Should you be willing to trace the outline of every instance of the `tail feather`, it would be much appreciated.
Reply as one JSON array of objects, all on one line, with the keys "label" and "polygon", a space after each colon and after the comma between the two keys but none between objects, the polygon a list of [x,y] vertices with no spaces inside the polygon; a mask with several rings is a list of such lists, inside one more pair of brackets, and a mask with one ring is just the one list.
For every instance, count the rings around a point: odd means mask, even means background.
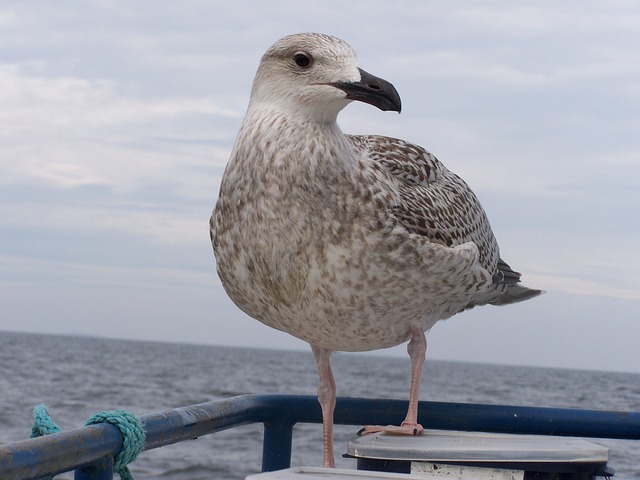
[{"label": "tail feather", "polygon": [[506,305],[519,302],[524,301],[545,293],[543,290],[537,289],[533,289],[517,284],[510,284],[512,285],[507,285],[502,294],[493,300],[487,302],[492,305]]},{"label": "tail feather", "polygon": [[520,282],[521,273],[514,271],[505,261],[500,258],[496,267],[496,271],[493,276],[493,284],[499,284],[503,283],[506,284],[516,284]]},{"label": "tail feather", "polygon": [[492,279],[493,283],[489,291],[486,291],[481,294],[474,296],[469,303],[464,309],[470,309],[476,306],[489,304],[499,306],[521,302],[545,293],[542,289],[532,289],[519,284],[521,275],[520,273],[515,271],[503,260],[499,259],[495,272]]},{"label": "tail feather", "polygon": [[542,290],[534,289],[519,285],[521,274],[513,270],[505,261],[500,258],[497,265],[497,273],[494,277],[495,293],[501,292],[498,296],[487,302],[492,305],[505,305],[524,301],[544,293]]}]

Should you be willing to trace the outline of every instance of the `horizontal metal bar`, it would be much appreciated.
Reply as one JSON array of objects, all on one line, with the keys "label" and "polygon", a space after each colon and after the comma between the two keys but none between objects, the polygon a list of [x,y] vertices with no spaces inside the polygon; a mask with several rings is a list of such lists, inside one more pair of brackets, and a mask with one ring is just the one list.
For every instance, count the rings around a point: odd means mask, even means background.
[{"label": "horizontal metal bar", "polygon": [[[545,435],[623,439],[636,440],[640,439],[640,412],[599,411],[559,408],[435,402],[419,402],[419,422],[426,428],[453,430]],[[358,425],[370,422],[372,417],[383,424],[399,424],[406,414],[407,402],[398,400],[370,400],[345,398],[338,400],[336,407],[336,423],[354,424]]]},{"label": "horizontal metal bar", "polygon": [[17,442],[0,446],[0,479],[7,480],[37,479],[43,477],[73,470],[93,463],[106,457],[114,457],[122,446],[122,438],[119,430],[111,424],[95,424],[81,428]]},{"label": "horizontal metal bar", "polygon": [[[530,434],[629,439],[640,439],[640,412],[613,412],[566,409],[432,402],[421,402],[419,420],[426,428]],[[246,395],[141,416],[147,435],[145,450],[152,449],[249,423],[280,422],[294,424],[298,422],[319,424],[322,420],[320,407],[315,396],[275,395]],[[20,480],[33,479],[75,469],[118,453],[122,442],[119,431],[113,425],[99,424],[51,435],[0,446],[0,478]],[[339,398],[336,405],[335,423],[357,425],[374,423],[385,424],[401,423],[406,413],[407,402],[399,400],[377,400],[353,398]]]}]

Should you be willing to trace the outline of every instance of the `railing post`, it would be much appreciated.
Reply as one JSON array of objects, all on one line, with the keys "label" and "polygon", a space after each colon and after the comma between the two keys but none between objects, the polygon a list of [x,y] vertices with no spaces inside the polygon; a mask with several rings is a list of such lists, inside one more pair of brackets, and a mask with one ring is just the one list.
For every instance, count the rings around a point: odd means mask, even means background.
[{"label": "railing post", "polygon": [[273,420],[264,422],[263,452],[262,461],[262,471],[265,472],[279,470],[289,468],[291,463],[292,437],[292,431],[294,422],[287,418],[278,418]]},{"label": "railing post", "polygon": [[76,470],[74,474],[74,480],[113,480],[113,457],[106,457],[101,460]]}]

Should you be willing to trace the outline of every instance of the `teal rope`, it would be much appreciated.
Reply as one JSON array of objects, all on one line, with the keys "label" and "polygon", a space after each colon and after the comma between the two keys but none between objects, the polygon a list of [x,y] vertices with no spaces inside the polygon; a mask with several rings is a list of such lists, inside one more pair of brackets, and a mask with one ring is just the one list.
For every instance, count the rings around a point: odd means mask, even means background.
[{"label": "teal rope", "polygon": [[135,460],[144,447],[145,441],[145,433],[143,424],[136,416],[131,413],[124,410],[115,410],[113,411],[99,412],[88,419],[85,425],[89,425],[101,423],[108,423],[117,427],[121,432],[123,439],[123,445],[121,450],[114,458],[113,470],[120,476],[122,480],[134,480],[127,466],[127,465]]},{"label": "teal rope", "polygon": [[[50,417],[44,404],[39,404],[34,408],[33,413],[34,422],[32,428],[30,438],[33,438],[51,434],[60,432],[61,430],[59,426]],[[48,476],[47,477],[43,477],[39,480],[52,480],[54,476]]]},{"label": "teal rope", "polygon": [[43,404],[39,404],[34,408],[33,413],[34,421],[30,437],[33,438],[60,432],[61,430],[59,426],[55,423],[49,415],[45,405]]},{"label": "teal rope", "polygon": [[[133,414],[123,410],[115,410],[96,413],[86,421],[85,425],[90,425],[104,423],[112,424],[120,430],[123,440],[122,450],[114,457],[113,471],[119,475],[122,480],[134,480],[127,465],[135,460],[144,447],[145,441],[145,435],[144,426],[140,419]],[[34,422],[30,438],[61,432],[60,428],[50,417],[44,404],[39,404],[34,409]],[[54,477],[45,477],[41,480],[50,480]]]}]

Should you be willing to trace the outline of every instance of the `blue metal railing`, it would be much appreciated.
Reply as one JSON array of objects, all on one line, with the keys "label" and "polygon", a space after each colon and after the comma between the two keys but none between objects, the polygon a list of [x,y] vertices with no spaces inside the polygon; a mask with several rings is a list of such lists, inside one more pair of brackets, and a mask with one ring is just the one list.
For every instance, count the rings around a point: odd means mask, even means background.
[{"label": "blue metal railing", "polygon": [[[274,395],[246,395],[141,416],[147,433],[145,451],[246,424],[264,423],[262,470],[269,471],[290,467],[293,425],[297,423],[322,423],[321,412],[316,396]],[[619,412],[436,402],[421,402],[419,422],[426,428],[453,430],[626,439],[640,440],[640,412]],[[119,430],[111,424],[99,424],[0,446],[0,480],[28,480],[75,470],[75,480],[103,480],[112,478],[112,459],[121,450],[122,440]],[[335,423],[352,425],[375,424],[400,424],[406,412],[407,402],[398,400],[377,400],[353,398],[338,398],[335,413]]]}]

